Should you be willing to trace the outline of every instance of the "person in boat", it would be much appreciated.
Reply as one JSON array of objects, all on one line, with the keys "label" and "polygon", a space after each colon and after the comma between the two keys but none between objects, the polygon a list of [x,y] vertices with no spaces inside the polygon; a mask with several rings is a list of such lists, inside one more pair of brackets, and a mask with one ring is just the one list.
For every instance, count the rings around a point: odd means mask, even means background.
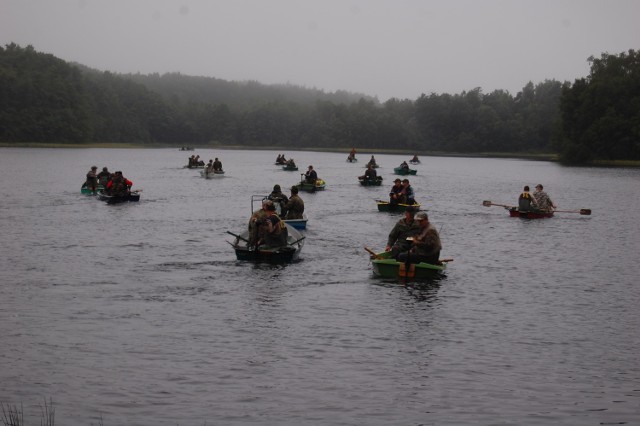
[{"label": "person in boat", "polygon": [[533,196],[540,210],[548,211],[552,211],[557,207],[553,201],[552,201],[548,195],[543,189],[543,184],[537,184],[536,189]]},{"label": "person in boat", "polygon": [[401,253],[407,251],[411,248],[412,242],[406,238],[416,236],[421,230],[416,220],[414,220],[414,215],[417,211],[415,207],[409,206],[405,210],[404,218],[399,220],[389,234],[385,251],[389,252],[390,251],[393,258],[395,258]]},{"label": "person in boat", "polygon": [[372,165],[374,167],[378,166],[377,165],[374,155],[372,155],[368,163],[368,165]]},{"label": "person in boat", "polygon": [[188,167],[190,168],[195,166],[195,155],[191,155],[188,159]]},{"label": "person in boat", "polygon": [[291,158],[285,162],[288,167],[295,168],[296,166],[295,162],[293,158]]},{"label": "person in boat", "polygon": [[305,180],[307,183],[315,185],[318,178],[317,173],[314,169],[312,165],[309,165],[308,168],[307,172],[305,174]]},{"label": "person in boat", "polygon": [[425,262],[431,264],[440,264],[439,259],[442,246],[439,234],[435,227],[430,222],[426,212],[418,212],[414,218],[419,227],[419,232],[413,238],[410,249],[401,253],[397,256],[396,260],[400,262],[415,263]]},{"label": "person in boat", "polygon": [[203,160],[200,160],[200,156],[198,154],[195,158],[195,166],[204,166],[205,164]]},{"label": "person in boat", "polygon": [[275,206],[273,202],[268,202],[265,207],[266,213],[266,217],[259,220],[258,225],[261,231],[258,231],[261,235],[256,244],[258,246],[265,246],[268,248],[277,248],[286,246],[287,244],[288,231],[285,224],[277,214]]},{"label": "person in boat", "polygon": [[205,168],[205,170],[204,170],[206,175],[210,175],[209,174],[214,172],[214,163],[212,159],[210,159]]},{"label": "person in boat", "polygon": [[373,167],[371,164],[367,164],[367,169],[361,179],[371,182],[375,182],[377,178],[377,172]]},{"label": "person in boat", "polygon": [[416,204],[415,200],[415,196],[413,188],[412,188],[408,179],[404,179],[402,182],[403,189],[402,189],[400,197],[400,203],[411,205]]},{"label": "person in boat", "polygon": [[96,173],[97,169],[97,166],[92,166],[88,173],[87,171],[85,185],[88,188],[94,193],[97,191],[98,182],[98,178]]},{"label": "person in boat", "polygon": [[216,172],[220,172],[223,170],[221,161],[217,158],[216,157],[213,163],[213,171]]},{"label": "person in boat", "polygon": [[518,200],[518,210],[522,212],[537,211],[538,207],[536,200],[530,193],[530,189],[528,185],[524,185],[523,192],[519,195]]},{"label": "person in boat", "polygon": [[269,203],[274,204],[266,198],[262,201],[261,208],[253,212],[249,220],[248,226],[249,236],[249,245],[254,247],[257,243],[263,236],[261,232],[265,230],[260,229],[260,224],[267,216],[267,212],[266,208]]},{"label": "person in boat", "polygon": [[285,206],[288,201],[288,197],[283,193],[282,193],[280,185],[276,184],[273,188],[273,190],[267,198],[272,201],[276,206],[276,211],[282,212]]},{"label": "person in boat", "polygon": [[107,167],[105,165],[102,170],[97,176],[99,185],[102,185],[105,189],[107,184],[111,177],[111,173],[109,172]]},{"label": "person in boat", "polygon": [[390,204],[392,204],[396,205],[401,202],[401,198],[402,192],[404,188],[402,185],[402,183],[401,179],[397,178],[394,180],[394,184],[389,194],[390,200]]},{"label": "person in boat", "polygon": [[134,183],[123,176],[122,171],[116,171],[113,175],[111,179],[107,184],[106,191],[108,195],[117,196],[126,196],[130,194],[130,189],[133,184]]},{"label": "person in boat", "polygon": [[297,186],[291,186],[291,195],[287,202],[283,208],[282,213],[286,220],[297,219],[303,219],[304,207],[304,203],[302,199],[298,195],[299,190]]},{"label": "person in boat", "polygon": [[409,171],[409,166],[407,162],[405,161],[403,161],[400,166],[401,169],[405,171]]},{"label": "person in boat", "polygon": [[275,164],[282,164],[282,158],[280,154],[279,153],[275,161]]},{"label": "person in boat", "polygon": [[419,163],[420,161],[417,156],[418,155],[414,155],[412,159],[411,158],[410,162],[415,163]]},{"label": "person in boat", "polygon": [[356,152],[355,148],[352,148],[350,152],[348,157],[348,161],[353,162],[355,159]]}]

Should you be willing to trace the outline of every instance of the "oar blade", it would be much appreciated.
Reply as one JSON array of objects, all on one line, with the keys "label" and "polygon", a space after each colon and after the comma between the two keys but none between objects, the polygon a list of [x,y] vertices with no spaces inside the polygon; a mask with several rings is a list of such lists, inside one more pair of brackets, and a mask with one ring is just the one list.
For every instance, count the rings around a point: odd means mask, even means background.
[{"label": "oar blade", "polygon": [[591,209],[580,209],[580,214],[583,215],[591,215]]},{"label": "oar blade", "polygon": [[490,207],[492,206],[492,202],[487,200],[484,200],[483,202],[483,206]]}]

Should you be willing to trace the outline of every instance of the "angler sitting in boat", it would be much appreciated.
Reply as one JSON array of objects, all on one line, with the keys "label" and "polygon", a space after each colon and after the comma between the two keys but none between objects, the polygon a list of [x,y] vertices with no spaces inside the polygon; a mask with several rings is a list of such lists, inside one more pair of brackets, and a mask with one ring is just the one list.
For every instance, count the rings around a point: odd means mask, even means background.
[{"label": "angler sitting in boat", "polygon": [[518,198],[518,211],[523,212],[534,212],[539,211],[539,208],[536,199],[531,195],[529,191],[530,189],[528,185],[525,185],[523,191]]},{"label": "angler sitting in boat", "polygon": [[389,194],[390,200],[390,204],[395,205],[401,202],[401,199],[403,188],[401,179],[397,178],[394,180],[394,184]]},{"label": "angler sitting in boat", "polygon": [[96,193],[98,188],[98,179],[96,174],[97,166],[92,166],[88,173],[87,171],[85,184],[83,186],[89,189],[91,192]]},{"label": "angler sitting in boat", "polygon": [[287,245],[288,230],[285,224],[276,213],[275,205],[269,200],[265,205],[266,217],[256,220],[257,230],[259,236],[256,241],[256,246],[263,246],[266,248],[276,248],[288,246]]},{"label": "angler sitting in boat", "polygon": [[204,170],[206,174],[213,173],[214,171],[214,164],[212,159],[211,158],[205,167],[205,170]]},{"label": "angler sitting in boat", "polygon": [[287,164],[287,160],[285,158],[284,154],[281,154],[277,156],[276,163],[278,165],[283,165]]},{"label": "angler sitting in boat", "polygon": [[282,213],[285,218],[285,220],[302,219],[304,218],[304,204],[303,200],[299,197],[298,193],[299,191],[297,186],[291,186],[291,196],[283,207]]},{"label": "angler sitting in boat", "polygon": [[414,214],[416,213],[417,209],[409,205],[405,210],[404,218],[399,220],[389,234],[387,244],[385,249],[386,253],[390,251],[393,258],[396,258],[400,253],[408,251],[411,247],[412,241],[407,239],[407,238],[416,236],[421,230],[416,220],[414,220]]},{"label": "angler sitting in boat", "polygon": [[403,161],[399,167],[403,170],[408,171],[409,171],[410,168],[409,167],[408,163],[405,161]]},{"label": "angler sitting in boat", "polygon": [[276,210],[280,215],[283,211],[284,207],[288,201],[288,197],[282,193],[280,185],[276,184],[273,188],[273,190],[267,198],[272,201],[276,206]]},{"label": "angler sitting in boat", "polygon": [[107,184],[110,179],[112,174],[109,172],[107,167],[103,167],[102,171],[97,175],[99,185],[101,185],[105,188]]},{"label": "angler sitting in boat", "polygon": [[557,207],[554,202],[553,202],[545,191],[543,191],[543,184],[537,184],[536,189],[533,196],[537,204],[539,209],[545,211],[552,211]]},{"label": "angler sitting in boat", "polygon": [[372,155],[371,158],[367,164],[372,166],[375,167],[373,168],[378,167],[378,166],[375,159],[374,155]]},{"label": "angler sitting in boat", "polygon": [[121,171],[116,171],[113,175],[111,179],[107,184],[105,192],[109,195],[114,196],[125,196],[130,194],[130,189],[133,184],[133,182],[129,180],[124,177]]},{"label": "angler sitting in boat", "polygon": [[410,161],[411,163],[416,164],[420,163],[420,160],[419,160],[417,155],[414,155],[412,159]]},{"label": "angler sitting in boat", "polygon": [[375,182],[377,179],[377,172],[370,163],[367,166],[367,170],[365,171],[364,176],[360,177],[361,180],[366,180],[370,182]]},{"label": "angler sitting in boat", "polygon": [[422,262],[435,265],[439,264],[439,258],[442,247],[441,241],[437,230],[430,222],[426,212],[418,212],[413,219],[418,222],[419,229],[419,233],[412,238],[410,249],[397,255],[397,261],[409,263],[418,263]]},{"label": "angler sitting in boat", "polygon": [[295,162],[293,158],[290,158],[290,159],[286,161],[286,166],[290,167],[291,168],[295,168],[296,166]]},{"label": "angler sitting in boat", "polygon": [[409,179],[405,179],[401,181],[403,187],[399,199],[399,203],[410,205],[416,204],[414,191],[410,184]]},{"label": "angler sitting in boat", "polygon": [[216,172],[222,172],[223,170],[221,161],[216,157],[213,163],[213,171]]},{"label": "angler sitting in boat", "polygon": [[309,165],[308,168],[307,172],[305,174],[305,181],[310,184],[315,185],[318,178],[317,174],[318,173],[314,170],[312,165]]}]

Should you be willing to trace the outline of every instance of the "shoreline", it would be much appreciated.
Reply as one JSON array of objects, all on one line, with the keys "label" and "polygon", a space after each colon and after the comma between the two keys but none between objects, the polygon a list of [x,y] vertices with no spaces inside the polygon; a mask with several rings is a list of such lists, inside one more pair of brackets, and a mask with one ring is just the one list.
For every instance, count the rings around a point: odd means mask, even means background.
[{"label": "shoreline", "polygon": [[[347,156],[352,148],[290,147],[225,145],[212,143],[204,145],[188,145],[195,149],[191,151],[180,151],[180,146],[166,145],[122,143],[69,144],[61,143],[21,143],[13,144],[0,142],[0,148],[41,148],[64,149],[88,149],[97,148],[142,149],[146,148],[153,149],[170,148],[182,152],[194,152],[199,149],[256,150],[283,151],[290,149],[298,151],[326,152],[343,153]],[[389,154],[425,157],[454,157],[515,159],[524,160],[558,162],[558,155],[553,153],[517,153],[499,152],[465,153],[430,151],[410,151],[406,149],[375,149],[359,148],[358,151],[370,154]],[[640,161],[632,160],[596,160],[577,167],[619,167],[640,168]]]}]

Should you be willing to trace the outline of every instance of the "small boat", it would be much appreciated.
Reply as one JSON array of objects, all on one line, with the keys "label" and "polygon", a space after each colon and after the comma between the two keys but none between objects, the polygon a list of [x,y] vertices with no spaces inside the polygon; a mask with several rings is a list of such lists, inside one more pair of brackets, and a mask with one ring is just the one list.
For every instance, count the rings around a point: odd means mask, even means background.
[{"label": "small boat", "polygon": [[253,247],[249,246],[249,231],[247,230],[241,234],[237,235],[227,231],[230,234],[236,237],[234,243],[231,244],[234,248],[236,254],[237,260],[244,261],[263,262],[275,264],[289,263],[297,259],[304,244],[305,237],[294,227],[286,223],[288,233],[287,240],[287,246],[276,248],[269,248]]},{"label": "small boat", "polygon": [[378,211],[383,212],[404,212],[407,207],[411,206],[418,210],[420,209],[421,205],[418,203],[411,205],[400,203],[392,203],[380,200],[376,200]]},{"label": "small boat", "polygon": [[84,194],[91,195],[95,195],[98,193],[97,192],[105,190],[103,189],[105,188],[101,185],[98,185],[95,193],[86,186],[86,183],[82,185],[81,189],[81,193]]},{"label": "small boat", "polygon": [[126,195],[107,195],[104,191],[100,191],[97,195],[99,200],[104,201],[108,204],[116,204],[126,202],[138,202],[140,198],[140,193],[137,191],[132,191]]},{"label": "small boat", "polygon": [[324,190],[326,185],[325,181],[321,179],[316,179],[315,185],[306,181],[303,179],[300,183],[296,185],[297,188],[302,191],[310,192],[314,192]]},{"label": "small boat", "polygon": [[204,162],[203,164],[193,165],[186,165],[182,167],[184,168],[193,169],[200,168],[204,168],[205,166]]},{"label": "small boat", "polygon": [[301,219],[287,219],[283,220],[286,224],[290,225],[296,229],[299,230],[306,230],[307,223],[308,219],[306,215],[307,214],[303,214],[303,218]]},{"label": "small boat", "polygon": [[194,148],[192,147],[183,147],[179,148],[179,151],[194,151]]},{"label": "small boat", "polygon": [[408,169],[400,167],[396,167],[395,169],[394,167],[394,174],[399,175],[416,175],[417,171],[416,169]]},{"label": "small boat", "polygon": [[283,166],[283,170],[288,171],[297,171],[298,169],[299,168],[295,165],[291,165],[287,164]]},{"label": "small boat", "polygon": [[215,170],[212,172],[207,173],[206,170],[204,170],[200,172],[201,176],[206,179],[212,179],[218,177],[223,177],[225,173],[223,170]]},{"label": "small boat", "polygon": [[545,212],[547,211],[519,211],[517,207],[512,207],[507,209],[509,211],[510,217],[517,217],[529,219],[533,219],[550,218],[554,216],[554,211]]},{"label": "small boat", "polygon": [[419,164],[422,162],[419,160],[410,160],[409,163],[415,165]]},{"label": "small boat", "polygon": [[382,176],[377,176],[375,180],[371,179],[367,179],[363,176],[359,176],[358,178],[361,185],[364,186],[379,186],[382,184],[383,180]]},{"label": "small boat", "polygon": [[417,264],[400,262],[391,257],[391,252],[383,252],[372,255],[371,261],[373,268],[373,272],[376,276],[386,278],[408,278],[419,279],[436,278],[443,275],[447,267],[447,263],[450,259],[440,262],[440,264],[431,264],[422,262]]}]

